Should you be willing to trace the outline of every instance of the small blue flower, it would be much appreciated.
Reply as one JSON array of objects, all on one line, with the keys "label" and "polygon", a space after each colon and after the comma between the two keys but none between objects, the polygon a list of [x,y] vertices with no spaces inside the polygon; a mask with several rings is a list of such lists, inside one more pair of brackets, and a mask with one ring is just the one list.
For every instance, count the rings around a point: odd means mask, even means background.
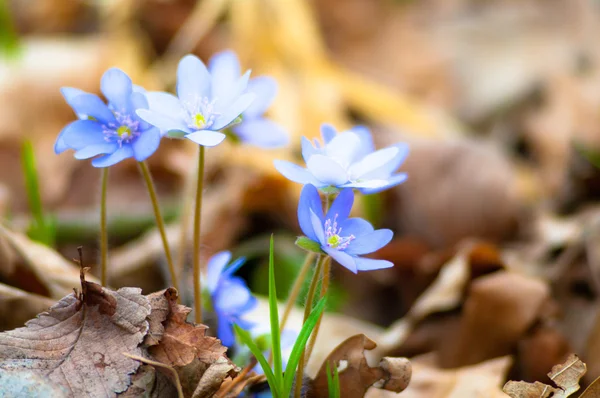
[{"label": "small blue flower", "polygon": [[236,122],[240,115],[250,107],[256,95],[247,92],[250,70],[240,77],[239,64],[235,55],[215,57],[211,60],[210,72],[198,57],[191,55],[186,55],[179,63],[177,74],[177,96],[164,92],[148,92],[147,96],[150,104],[150,109],[139,110],[138,114],[141,118],[172,137],[184,137],[200,145],[210,147],[219,145],[226,136],[219,131]]},{"label": "small blue flower", "polygon": [[360,126],[338,134],[333,126],[324,124],[321,129],[323,141],[323,146],[316,140],[312,143],[303,136],[302,141],[302,152],[307,168],[303,168],[293,163],[275,160],[275,166],[280,173],[290,180],[303,184],[311,184],[320,189],[329,187],[342,188],[355,188],[364,193],[375,193],[399,184],[408,178],[405,173],[394,173],[407,156],[409,147],[405,144],[399,144],[375,151],[370,131],[365,127]]},{"label": "small blue flower", "polygon": [[251,293],[245,282],[242,278],[233,275],[246,259],[240,258],[227,267],[231,259],[231,253],[228,251],[223,251],[212,256],[207,265],[208,269],[206,287],[210,293],[213,307],[218,319],[217,335],[225,346],[232,346],[235,342],[235,338],[232,325],[236,324],[245,329],[249,329],[253,327],[254,323],[244,319],[244,315],[255,307],[257,303],[256,299]]},{"label": "small blue flower", "polygon": [[131,80],[124,72],[116,68],[111,68],[103,74],[101,81],[101,90],[108,101],[108,106],[97,95],[91,94],[78,89],[67,87],[60,89],[67,102],[73,109],[79,119],[66,126],[58,136],[54,149],[57,154],[61,153],[68,149],[72,149],[76,151],[74,155],[76,159],[85,159],[100,155],[104,155],[92,160],[92,165],[96,167],[108,167],[133,156],[137,161],[143,161],[155,152],[160,142],[160,131],[139,118],[134,111],[138,109],[148,109],[148,103],[144,94],[134,90]]},{"label": "small blue flower", "polygon": [[353,272],[374,270],[392,267],[394,263],[384,260],[363,258],[358,256],[377,251],[391,241],[394,233],[388,229],[374,230],[370,223],[360,218],[348,218],[354,201],[354,195],[352,189],[343,189],[334,201],[326,215],[323,214],[320,197],[317,189],[312,184],[306,184],[302,190],[298,207],[298,218],[301,229],[308,238],[318,243],[322,250],[343,266]]}]

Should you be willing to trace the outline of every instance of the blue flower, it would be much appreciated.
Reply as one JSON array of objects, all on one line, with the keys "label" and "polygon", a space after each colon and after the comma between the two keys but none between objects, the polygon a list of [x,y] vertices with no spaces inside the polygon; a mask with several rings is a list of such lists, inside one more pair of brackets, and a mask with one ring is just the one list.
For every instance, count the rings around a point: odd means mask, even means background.
[{"label": "blue flower", "polygon": [[138,111],[138,115],[146,121],[172,137],[184,137],[200,145],[211,147],[220,144],[226,136],[220,131],[238,120],[239,116],[249,108],[255,98],[255,94],[247,92],[250,70],[240,77],[239,64],[235,56],[223,56],[212,58],[210,66],[210,72],[198,57],[191,55],[186,55],[179,63],[177,74],[177,96],[164,92],[148,92],[147,96],[150,104],[150,109],[143,109]]},{"label": "blue flower", "polygon": [[302,141],[302,154],[307,167],[303,168],[295,164],[284,161],[275,161],[275,166],[280,173],[290,180],[303,184],[311,184],[320,189],[329,187],[342,188],[355,188],[364,193],[375,193],[399,184],[408,178],[405,173],[394,173],[407,156],[409,147],[405,144],[399,144],[375,151],[370,131],[365,127],[360,126],[338,134],[333,126],[325,124],[321,128],[323,146],[316,140],[312,143],[303,136]]},{"label": "blue flower", "polygon": [[243,318],[245,314],[256,306],[257,302],[256,298],[252,295],[246,284],[242,278],[233,276],[236,271],[245,261],[242,257],[227,267],[231,259],[231,254],[228,250],[216,254],[209,260],[206,286],[211,296],[212,304],[218,320],[217,335],[225,346],[232,346],[235,342],[235,338],[232,325],[236,324],[245,329],[251,329],[255,324]]},{"label": "blue flower", "polygon": [[352,189],[343,189],[334,201],[326,215],[323,214],[320,197],[317,189],[309,183],[302,190],[298,207],[298,218],[301,229],[308,238],[318,243],[321,249],[343,266],[353,272],[373,270],[392,267],[392,263],[385,260],[363,258],[358,256],[377,251],[391,241],[394,233],[388,229],[374,230],[370,223],[360,218],[348,218],[354,201],[354,195]]},{"label": "blue flower", "polygon": [[103,74],[101,81],[101,90],[108,101],[107,105],[96,95],[77,89],[67,87],[60,89],[67,102],[73,109],[79,119],[66,126],[60,133],[55,144],[55,151],[58,155],[68,149],[72,149],[76,151],[74,155],[76,159],[85,159],[100,155],[104,155],[92,160],[92,165],[96,167],[108,167],[133,156],[137,161],[143,161],[155,152],[159,145],[161,136],[159,130],[140,119],[134,111],[148,108],[148,103],[144,94],[134,90],[131,80],[122,70],[111,68]]}]

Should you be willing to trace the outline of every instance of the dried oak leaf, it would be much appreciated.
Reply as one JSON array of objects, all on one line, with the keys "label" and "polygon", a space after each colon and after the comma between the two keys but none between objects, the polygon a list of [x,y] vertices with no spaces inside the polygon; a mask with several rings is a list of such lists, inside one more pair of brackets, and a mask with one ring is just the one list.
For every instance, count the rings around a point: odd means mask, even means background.
[{"label": "dried oak leaf", "polygon": [[148,317],[149,329],[144,339],[144,345],[147,347],[159,344],[163,337],[165,329],[163,323],[169,315],[171,309],[170,300],[177,297],[177,290],[173,288],[168,288],[168,289],[152,293],[146,296],[148,299],[151,307],[151,311]]},{"label": "dried oak leaf", "polygon": [[564,363],[554,366],[548,374],[549,378],[556,384],[557,388],[539,382],[529,383],[522,381],[508,381],[502,389],[505,393],[514,398],[544,398],[548,397],[559,398],[564,398],[568,397],[580,389],[579,381],[587,371],[586,365],[576,355],[571,354]]},{"label": "dried oak leaf", "polygon": [[339,372],[341,397],[362,397],[370,387],[374,385],[379,388],[398,393],[402,391],[407,387],[411,377],[412,370],[410,362],[404,358],[383,358],[378,367],[369,367],[363,351],[376,348],[376,343],[363,334],[359,334],[349,338],[335,348],[322,365],[313,382],[308,397],[315,398],[328,397],[327,364],[328,362],[332,370],[335,366]]},{"label": "dried oak leaf", "polygon": [[174,385],[166,375],[159,370],[150,365],[142,364],[136,373],[131,378],[131,384],[126,391],[118,395],[121,398],[133,398],[142,397],[149,398],[174,397],[177,395],[177,391]]},{"label": "dried oak leaf", "polygon": [[[0,334],[0,374],[17,371],[30,371],[65,389],[68,396],[116,397],[116,393],[126,390],[131,382],[131,374],[135,373],[139,366],[138,362],[123,356],[122,352],[141,354],[140,345],[148,329],[147,317],[150,313],[150,306],[147,298],[140,294],[141,288],[123,288],[116,291],[105,289],[95,283],[82,281],[82,294],[72,294],[63,298],[46,312],[39,314],[37,318],[27,322],[25,327],[6,332]],[[6,386],[0,385],[0,396]]]}]

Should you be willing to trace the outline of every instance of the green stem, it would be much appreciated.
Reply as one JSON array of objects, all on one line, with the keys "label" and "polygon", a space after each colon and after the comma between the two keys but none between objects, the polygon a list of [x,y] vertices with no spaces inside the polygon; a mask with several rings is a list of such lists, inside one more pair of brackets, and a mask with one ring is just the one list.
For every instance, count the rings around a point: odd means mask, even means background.
[{"label": "green stem", "polygon": [[[317,261],[317,266],[313,274],[306,300],[304,312],[303,324],[306,322],[311,312],[315,295],[322,270],[325,257],[320,255]],[[296,373],[296,380],[294,397],[299,398],[301,397],[301,391],[305,365],[307,358],[305,348],[300,356],[300,358]]]},{"label": "green stem", "polygon": [[146,184],[153,207],[157,226],[160,234],[163,245],[171,279],[171,284],[175,289],[179,290],[178,287],[177,276],[174,267],[173,262],[164,224],[159,205],[155,188],[150,172],[146,163],[144,162],[138,162],[141,172]]},{"label": "green stem", "polygon": [[[326,296],[329,286],[330,279],[331,273],[331,257],[327,256],[324,261],[324,265],[322,271],[322,282],[321,286],[320,299]],[[317,337],[323,315],[322,312],[312,333],[309,343],[306,350],[306,356],[307,360],[310,359]]]},{"label": "green stem", "polygon": [[102,168],[101,177],[101,188],[100,211],[100,241],[101,263],[101,286],[107,286],[108,274],[107,275],[108,252],[108,239],[107,216],[107,197],[108,177],[109,167]]},{"label": "green stem", "polygon": [[202,310],[201,287],[201,275],[200,252],[201,215],[201,210],[204,173],[204,169],[205,147],[200,145],[199,147],[198,168],[194,221],[193,238],[193,274],[194,294],[195,322],[198,324],[202,322]]}]

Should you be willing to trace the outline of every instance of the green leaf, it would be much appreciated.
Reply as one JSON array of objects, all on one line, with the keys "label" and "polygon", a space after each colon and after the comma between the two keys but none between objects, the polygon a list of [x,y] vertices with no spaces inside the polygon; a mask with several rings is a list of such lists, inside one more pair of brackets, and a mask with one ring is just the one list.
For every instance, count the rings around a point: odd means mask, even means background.
[{"label": "green leaf", "polygon": [[278,312],[276,288],[274,265],[274,246],[273,235],[271,235],[270,243],[269,262],[269,305],[271,329],[272,349],[274,364],[274,374],[279,386],[280,391],[283,386],[283,372],[281,350],[279,321]]},{"label": "green leaf", "polygon": [[328,390],[330,398],[340,398],[341,393],[340,390],[340,386],[339,373],[337,367],[334,367],[333,372],[333,377],[330,367],[330,362],[327,362],[326,367],[327,372]]},{"label": "green leaf", "polygon": [[313,252],[319,254],[323,254],[323,252],[319,243],[312,240],[305,236],[301,236],[296,239],[295,244],[299,247],[310,252]]},{"label": "green leaf", "polygon": [[574,144],[576,150],[582,154],[589,162],[597,168],[600,168],[600,152],[596,151],[595,150],[586,148],[583,144],[576,142]]},{"label": "green leaf", "polygon": [[288,360],[284,380],[283,396],[288,397],[291,391],[294,379],[296,369],[300,360],[300,357],[303,353],[306,345],[311,334],[324,310],[327,298],[323,297],[319,301],[315,307],[311,312],[308,318],[301,329]]},{"label": "green leaf", "polygon": [[253,340],[249,333],[238,326],[239,325],[234,324],[234,329],[237,335],[241,342],[247,346],[258,361],[261,365],[274,398],[282,398],[290,395],[282,395],[280,390],[278,381],[275,376],[269,365],[267,360]]},{"label": "green leaf", "polygon": [[0,53],[4,54],[9,58],[19,56],[20,48],[19,38],[14,27],[13,20],[9,8],[7,0],[0,0]]}]

